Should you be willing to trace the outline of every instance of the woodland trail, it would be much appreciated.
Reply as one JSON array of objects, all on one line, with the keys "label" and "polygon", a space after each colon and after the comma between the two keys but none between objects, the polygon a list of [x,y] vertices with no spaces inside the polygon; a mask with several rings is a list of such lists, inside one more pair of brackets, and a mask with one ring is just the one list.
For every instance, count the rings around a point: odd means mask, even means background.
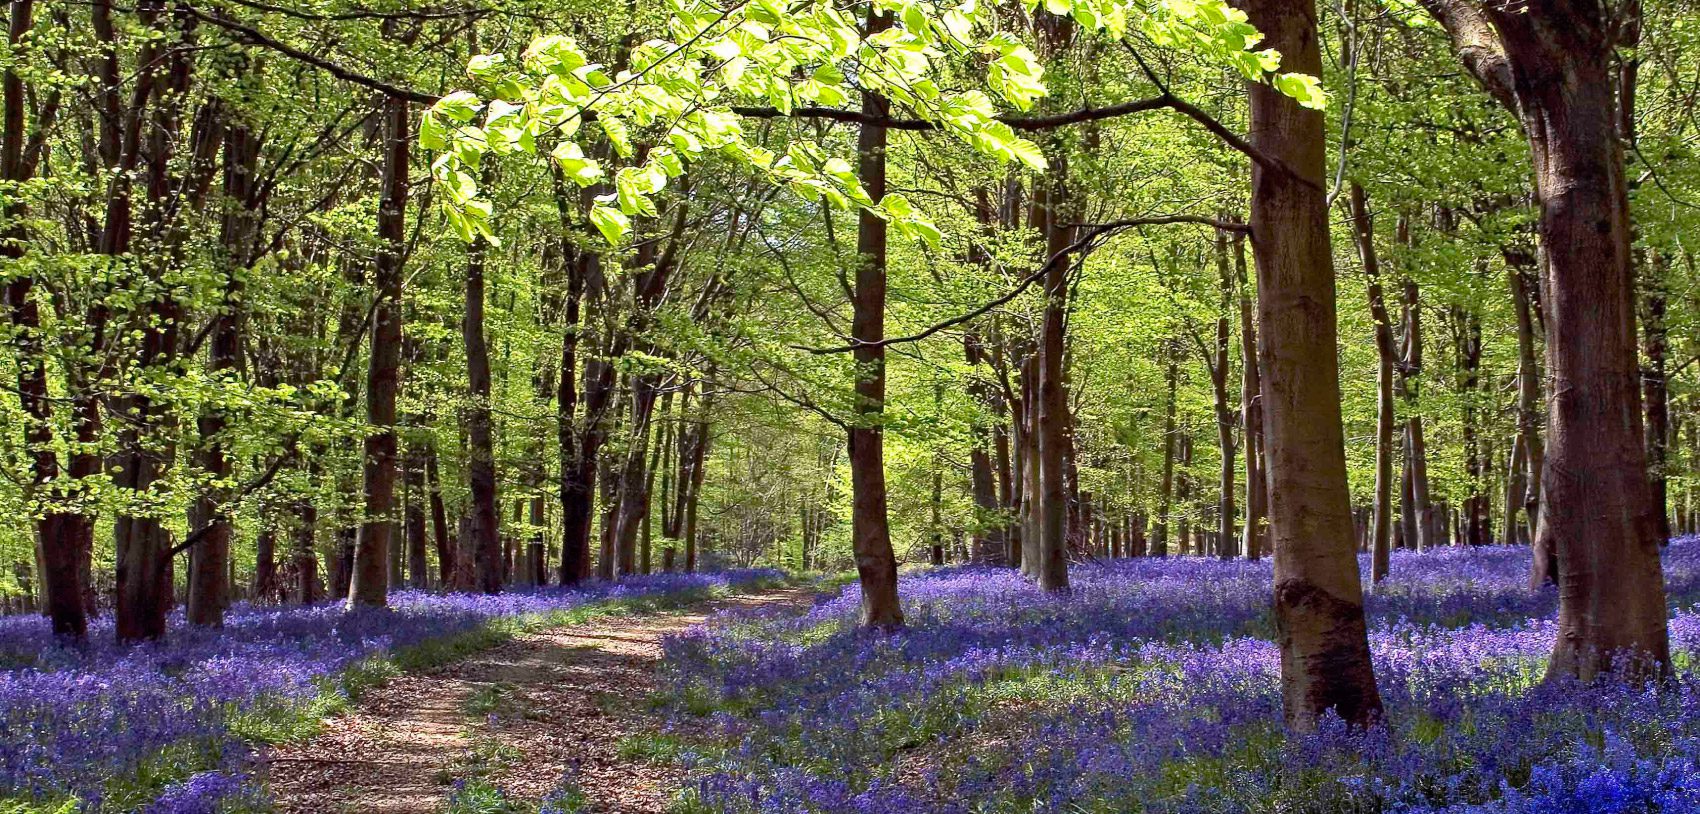
[{"label": "woodland trail", "polygon": [[480,775],[510,799],[536,802],[561,784],[566,775],[585,796],[586,811],[614,814],[663,814],[681,780],[674,768],[621,754],[624,739],[655,729],[656,720],[644,703],[655,689],[662,638],[701,623],[718,611],[749,606],[809,608],[815,592],[805,588],[785,588],[715,599],[675,611],[604,617],[579,625],[538,631],[425,673],[405,674],[365,693],[353,708],[327,721],[322,734],[308,741],[277,747],[264,761],[279,814],[439,814],[445,810],[455,780]]}]

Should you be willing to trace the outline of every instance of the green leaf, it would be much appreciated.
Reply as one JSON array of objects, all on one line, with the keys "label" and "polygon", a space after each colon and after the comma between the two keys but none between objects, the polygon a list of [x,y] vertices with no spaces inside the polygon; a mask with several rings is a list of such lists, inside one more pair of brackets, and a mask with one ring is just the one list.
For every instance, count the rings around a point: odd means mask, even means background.
[{"label": "green leaf", "polygon": [[599,231],[610,245],[615,246],[619,245],[630,228],[630,222],[626,215],[616,209],[600,204],[592,205],[589,215],[591,222]]},{"label": "green leaf", "polygon": [[465,123],[470,122],[482,106],[482,102],[477,95],[469,91],[457,91],[441,98],[432,106],[431,110],[447,120],[459,123]]},{"label": "green leaf", "polygon": [[1284,73],[1275,77],[1274,82],[1276,88],[1282,93],[1298,101],[1301,106],[1316,110],[1327,109],[1327,96],[1317,77],[1299,73]]}]

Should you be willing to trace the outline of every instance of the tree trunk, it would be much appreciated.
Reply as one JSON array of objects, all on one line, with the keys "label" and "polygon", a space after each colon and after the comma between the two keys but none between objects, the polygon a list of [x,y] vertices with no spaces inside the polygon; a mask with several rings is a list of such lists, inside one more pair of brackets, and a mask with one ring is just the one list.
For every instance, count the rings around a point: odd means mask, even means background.
[{"label": "tree trunk", "polygon": [[1177,444],[1177,395],[1179,366],[1172,340],[1164,344],[1167,361],[1165,377],[1166,391],[1164,429],[1163,433],[1164,453],[1158,510],[1148,552],[1150,556],[1165,557],[1168,553],[1170,518],[1173,506]]},{"label": "tree trunk", "polygon": [[1241,386],[1241,420],[1246,459],[1246,517],[1242,535],[1242,550],[1246,560],[1259,560],[1265,551],[1267,499],[1260,371],[1257,356],[1257,331],[1248,276],[1244,234],[1236,234],[1234,238],[1235,264],[1239,294],[1242,375]]},{"label": "tree trunk", "polygon": [[1046,241],[1048,268],[1044,277],[1045,304],[1037,360],[1036,466],[1039,474],[1035,505],[1038,561],[1033,573],[1042,590],[1057,592],[1069,590],[1067,567],[1070,496],[1065,469],[1068,457],[1070,413],[1064,367],[1069,288],[1071,265],[1065,252],[1072,240],[1073,230],[1064,225],[1070,216],[1064,157],[1055,155],[1047,177],[1034,197]]},{"label": "tree trunk", "polygon": [[[1521,489],[1515,493],[1508,492],[1506,512],[1510,529],[1519,508],[1526,513],[1529,540],[1538,539],[1540,497],[1541,491],[1540,474],[1545,455],[1541,431],[1541,376],[1535,343],[1535,332],[1529,282],[1525,275],[1524,263],[1510,263],[1509,277],[1517,323],[1518,362],[1517,443],[1523,457],[1517,479]],[[1535,551],[1535,571],[1532,575],[1532,586],[1549,581],[1552,575],[1550,551],[1543,551],[1537,547]]]},{"label": "tree trunk", "polygon": [[[1408,278],[1403,283],[1401,363],[1397,370],[1398,395],[1404,403],[1407,416],[1404,427],[1405,479],[1408,483],[1409,504],[1403,514],[1408,520],[1407,543],[1420,552],[1435,546],[1433,507],[1429,492],[1426,442],[1423,419],[1417,408],[1420,395],[1420,376],[1423,364],[1420,290],[1415,281]],[[1409,244],[1409,220],[1401,216],[1398,229],[1401,244]]]},{"label": "tree trunk", "polygon": [[1366,290],[1372,317],[1378,354],[1376,456],[1375,492],[1371,525],[1372,583],[1380,583],[1388,574],[1390,559],[1390,539],[1393,504],[1393,441],[1396,418],[1394,412],[1394,371],[1398,353],[1383,293],[1378,255],[1374,242],[1373,222],[1364,189],[1354,181],[1350,190],[1350,207],[1356,242],[1367,280]]},{"label": "tree trunk", "polygon": [[383,106],[385,146],[377,231],[380,245],[374,267],[373,286],[375,300],[366,384],[367,434],[364,444],[363,487],[364,515],[356,541],[349,596],[349,606],[381,606],[387,603],[389,551],[395,533],[394,495],[397,470],[396,409],[402,339],[404,242],[411,140],[408,102],[388,97]]},{"label": "tree trunk", "polygon": [[[857,371],[855,417],[848,434],[853,493],[852,544],[862,591],[862,625],[884,630],[903,626],[903,617],[898,598],[896,559],[892,548],[888,518],[883,442],[883,416],[885,396],[885,346],[876,343],[884,341],[886,286],[887,225],[884,219],[864,210],[858,216],[857,251],[859,255],[855,277],[852,334],[858,346],[853,355]],[[887,127],[877,123],[863,123],[858,134],[858,176],[863,187],[875,202],[883,199],[886,192]],[[862,93],[862,112],[881,121],[889,115],[889,103],[880,93]],[[866,33],[871,37],[892,27],[890,14],[872,10],[867,17]]]},{"label": "tree trunk", "polygon": [[[189,89],[193,60],[190,35],[195,25],[192,18],[176,13],[177,33],[164,30],[158,5],[137,9],[138,18],[159,39],[149,39],[138,57],[137,95],[144,100],[151,91],[159,98],[149,116],[138,110],[131,128],[145,128],[145,135],[133,133],[126,137],[143,142],[147,204],[142,217],[154,249],[135,261],[149,282],[162,282],[177,258],[180,239],[175,222],[182,188],[170,167],[183,132],[181,104]],[[166,633],[166,617],[174,601],[170,533],[154,514],[125,512],[114,522],[114,548],[117,561],[116,634],[121,643],[160,638]],[[160,436],[170,437],[171,416],[168,407],[139,392],[122,398],[125,423],[120,435],[114,484],[142,503],[170,468],[176,453],[172,445],[149,445]],[[142,330],[135,362],[137,371],[157,371],[177,365],[182,304],[173,291],[158,292],[141,305]],[[120,257],[132,249],[128,226],[104,242],[108,254]],[[128,182],[118,182],[109,202],[110,210],[131,208]]]},{"label": "tree trunk", "polygon": [[1462,411],[1461,430],[1463,437],[1468,493],[1461,507],[1464,525],[1461,539],[1464,544],[1478,546],[1487,544],[1488,509],[1485,480],[1490,467],[1483,446],[1478,419],[1480,411],[1478,404],[1483,395],[1480,391],[1480,369],[1482,354],[1482,335],[1480,315],[1467,307],[1454,307],[1457,370],[1459,377],[1458,389]]},{"label": "tree trunk", "polygon": [[1216,533],[1217,556],[1224,560],[1232,559],[1236,553],[1232,546],[1235,535],[1236,508],[1235,501],[1236,483],[1235,414],[1229,399],[1229,369],[1231,338],[1230,315],[1233,308],[1235,280],[1228,257],[1228,235],[1218,229],[1215,248],[1219,273],[1220,301],[1215,335],[1214,358],[1211,371],[1220,456],[1218,522]]},{"label": "tree trunk", "polygon": [[462,336],[467,362],[469,403],[466,414],[468,446],[467,470],[469,483],[471,540],[464,543],[473,555],[472,584],[457,586],[464,590],[477,590],[489,594],[499,593],[502,587],[502,551],[500,537],[500,517],[498,508],[491,406],[491,367],[485,329],[485,261],[487,248],[483,239],[476,239],[469,249],[465,277],[465,305],[462,322]]},{"label": "tree trunk", "polygon": [[410,445],[404,466],[404,489],[407,496],[404,519],[406,545],[408,553],[408,586],[416,590],[422,590],[428,587],[429,576],[426,534],[426,456],[420,444],[416,442]]},{"label": "tree trunk", "polygon": [[[224,128],[224,212],[221,222],[222,263],[228,279],[210,337],[208,373],[215,378],[236,375],[242,361],[243,330],[245,325],[244,278],[251,262],[256,224],[255,175],[260,145],[245,125],[233,122]],[[208,524],[200,539],[191,547],[187,617],[192,624],[221,627],[229,601],[232,525],[218,490],[198,500],[201,522]],[[228,479],[232,470],[222,436],[228,420],[220,410],[212,409],[199,418],[199,433],[204,444],[199,465],[215,482]]]},{"label": "tree trunk", "polygon": [[1671,536],[1669,516],[1668,455],[1670,432],[1668,353],[1667,303],[1665,269],[1661,252],[1654,250],[1651,255],[1646,277],[1645,316],[1643,328],[1646,363],[1642,376],[1646,418],[1645,439],[1654,509],[1657,518],[1660,545],[1668,543]]},{"label": "tree trunk", "polygon": [[[1468,68],[1502,104],[1518,116],[1531,147],[1542,251],[1542,299],[1548,319],[1547,370],[1552,383],[1538,545],[1557,552],[1560,593],[1559,630],[1548,674],[1592,679],[1615,666],[1664,672],[1669,669],[1667,613],[1659,552],[1660,524],[1649,475],[1640,400],[1630,221],[1625,162],[1613,116],[1616,108],[1612,67],[1622,34],[1634,34],[1639,22],[1639,3],[1610,8],[1600,4],[1559,2],[1495,11],[1457,0],[1425,0],[1425,5],[1446,27]],[[1646,658],[1622,663],[1617,657],[1626,650],[1641,651]]]},{"label": "tree trunk", "polygon": [[[41,581],[45,608],[55,635],[81,639],[87,631],[84,572],[88,556],[86,538],[92,526],[89,517],[59,504],[76,491],[75,481],[68,487],[62,483],[59,461],[53,447],[53,417],[39,307],[34,294],[34,277],[26,273],[15,276],[5,287],[5,301],[14,335],[12,340],[20,404],[25,415],[24,440],[31,466],[29,497],[51,503],[36,511],[35,538],[41,557]],[[26,125],[28,99],[22,76],[9,65],[3,79],[4,112],[0,124],[0,180],[20,186],[36,175],[34,140],[44,136],[42,120],[34,130]],[[0,257],[15,273],[25,253],[27,206],[15,187],[4,204],[5,233],[0,235]],[[8,43],[16,58],[33,27],[33,0],[13,0],[10,8]]]},{"label": "tree trunk", "polygon": [[[1287,723],[1300,730],[1312,729],[1330,709],[1352,725],[1367,725],[1379,715],[1381,704],[1370,659],[1360,579],[1353,547],[1337,359],[1336,292],[1326,204],[1324,118],[1318,111],[1306,110],[1268,84],[1256,83],[1250,89],[1252,146],[1281,167],[1254,165],[1251,202],[1252,241],[1258,273],[1259,317],[1271,522],[1275,556],[1275,615]],[[1267,35],[1264,43],[1283,55],[1282,70],[1322,75],[1314,0],[1249,0],[1246,6],[1252,24]]]}]

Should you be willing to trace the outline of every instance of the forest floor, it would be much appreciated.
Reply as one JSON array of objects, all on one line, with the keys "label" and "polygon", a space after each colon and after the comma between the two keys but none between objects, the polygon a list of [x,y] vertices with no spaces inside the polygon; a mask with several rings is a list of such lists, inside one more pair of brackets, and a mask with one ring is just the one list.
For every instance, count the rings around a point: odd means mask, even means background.
[{"label": "forest floor", "polygon": [[680,611],[604,617],[585,624],[538,631],[427,672],[403,674],[363,694],[354,707],[326,721],[322,733],[309,741],[279,746],[263,757],[277,811],[286,814],[441,814],[458,782],[474,782],[497,791],[507,800],[535,802],[565,787],[580,795],[576,810],[614,814],[663,814],[679,788],[679,771],[647,758],[629,744],[657,731],[660,722],[646,704],[654,692],[663,636],[682,632],[722,610],[757,607],[809,609],[814,592],[805,588],[785,588],[711,600]]}]

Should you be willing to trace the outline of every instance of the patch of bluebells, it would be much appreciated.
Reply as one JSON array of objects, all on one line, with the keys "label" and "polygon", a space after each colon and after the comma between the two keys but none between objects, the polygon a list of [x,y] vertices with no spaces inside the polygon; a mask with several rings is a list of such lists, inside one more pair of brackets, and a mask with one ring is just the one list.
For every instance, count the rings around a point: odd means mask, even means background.
[{"label": "patch of bluebells", "polygon": [[347,611],[339,603],[285,607],[238,604],[227,613],[225,627],[216,631],[189,626],[177,613],[165,640],[126,648],[115,643],[110,617],[94,621],[87,643],[71,646],[54,638],[44,618],[33,616],[0,617],[0,772],[0,800],[77,798],[84,810],[99,810],[111,780],[158,773],[173,763],[208,769],[168,786],[145,812],[167,814],[229,809],[255,789],[244,773],[250,753],[230,725],[241,713],[303,707],[327,690],[327,679],[363,661],[438,639],[472,631],[495,620],[564,611],[596,602],[697,591],[776,578],[775,570],[748,570],[713,573],[653,575],[571,589],[547,588],[491,596],[403,591],[390,595],[390,607]]},{"label": "patch of bluebells", "polygon": [[895,635],[870,635],[854,627],[860,596],[854,585],[800,617],[730,615],[666,642],[672,725],[708,738],[687,757],[692,795],[705,810],[729,812],[1123,812],[1344,812],[1516,814],[1700,811],[1700,677],[1692,668],[1700,640],[1700,539],[1674,542],[1664,554],[1678,672],[1665,686],[1540,680],[1555,636],[1556,592],[1528,587],[1528,549],[1504,547],[1395,554],[1391,576],[1367,601],[1373,655],[1387,712],[1382,724],[1363,732],[1327,720],[1314,735],[1290,733],[1282,727],[1278,653],[1269,636],[1270,565],[1190,559],[1116,561],[1075,567],[1070,596],[1049,597],[1006,569],[943,569],[903,580],[901,590],[910,627]]}]

